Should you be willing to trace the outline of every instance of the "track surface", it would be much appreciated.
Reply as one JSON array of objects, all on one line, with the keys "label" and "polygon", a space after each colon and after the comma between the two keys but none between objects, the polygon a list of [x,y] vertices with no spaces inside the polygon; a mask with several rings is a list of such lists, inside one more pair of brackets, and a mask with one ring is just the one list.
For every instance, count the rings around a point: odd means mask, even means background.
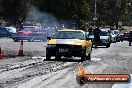
[{"label": "track surface", "polygon": [[103,48],[93,49],[92,56],[92,61],[77,62],[81,58],[72,57],[72,61],[68,62],[70,58],[65,58],[61,61],[45,61],[45,50],[46,42],[24,42],[24,51],[25,56],[23,57],[18,57],[17,54],[20,46],[20,42],[14,42],[10,39],[0,39],[0,45],[4,54],[4,58],[0,62],[0,88],[111,88],[113,84],[86,84],[83,86],[78,85],[76,81],[76,68],[80,65],[82,65],[85,69],[87,73],[98,74],[104,74],[109,73],[107,74],[116,73],[121,74],[125,73],[128,74],[132,73],[132,59],[131,61],[132,53],[131,55],[132,50],[132,46],[128,46],[128,42],[124,41],[126,42],[113,43],[110,48]]}]

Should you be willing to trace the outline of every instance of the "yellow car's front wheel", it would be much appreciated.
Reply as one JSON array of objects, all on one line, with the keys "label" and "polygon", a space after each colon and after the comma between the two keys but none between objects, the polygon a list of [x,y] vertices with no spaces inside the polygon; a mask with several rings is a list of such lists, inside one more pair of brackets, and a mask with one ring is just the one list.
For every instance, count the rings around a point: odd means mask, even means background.
[{"label": "yellow car's front wheel", "polygon": [[46,53],[46,60],[50,60],[51,59],[51,55],[47,52]]},{"label": "yellow car's front wheel", "polygon": [[61,58],[61,56],[57,55],[55,55],[55,59],[56,59],[60,60]]}]

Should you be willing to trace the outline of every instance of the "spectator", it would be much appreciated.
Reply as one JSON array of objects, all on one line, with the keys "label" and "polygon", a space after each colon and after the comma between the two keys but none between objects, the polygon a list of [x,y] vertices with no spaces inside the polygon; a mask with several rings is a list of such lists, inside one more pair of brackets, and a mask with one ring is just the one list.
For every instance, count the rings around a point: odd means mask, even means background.
[{"label": "spectator", "polygon": [[131,46],[132,38],[132,32],[131,30],[128,37],[129,45],[130,46]]},{"label": "spectator", "polygon": [[94,37],[95,49],[97,49],[97,46],[100,41],[100,35],[101,29],[100,31],[99,26],[98,26],[94,29],[93,34],[94,32]]},{"label": "spectator", "polygon": [[90,26],[88,30],[89,34],[90,36],[92,32],[92,30],[93,30],[91,26]]}]

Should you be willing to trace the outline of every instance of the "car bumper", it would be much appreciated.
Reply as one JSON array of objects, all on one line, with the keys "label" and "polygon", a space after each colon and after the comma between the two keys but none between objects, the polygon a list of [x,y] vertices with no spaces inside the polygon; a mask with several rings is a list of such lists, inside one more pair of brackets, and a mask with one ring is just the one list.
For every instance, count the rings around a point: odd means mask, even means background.
[{"label": "car bumper", "polygon": [[51,56],[55,56],[56,55],[68,57],[69,56],[77,56],[77,57],[81,55],[83,50],[85,49],[79,48],[62,48],[56,47],[52,48],[46,47],[46,53],[50,54]]},{"label": "car bumper", "polygon": [[128,37],[123,37],[120,39],[127,40],[128,40]]},{"label": "car bumper", "polygon": [[31,38],[29,37],[13,37],[13,40],[29,40]]},{"label": "car bumper", "polygon": [[[101,46],[106,46],[112,43],[109,41],[104,41],[100,40],[102,41],[96,43],[96,45]],[[95,42],[93,40],[93,45],[95,45]]]},{"label": "car bumper", "polygon": [[[100,46],[106,46],[110,44],[111,43],[106,43],[98,42],[97,45]],[[95,45],[95,43],[92,44]]]},{"label": "car bumper", "polygon": [[35,36],[31,35],[23,35],[21,36],[12,36],[12,39],[15,40],[31,40],[29,39],[38,40],[45,40],[46,42],[47,38],[46,36],[42,36],[34,35]]}]

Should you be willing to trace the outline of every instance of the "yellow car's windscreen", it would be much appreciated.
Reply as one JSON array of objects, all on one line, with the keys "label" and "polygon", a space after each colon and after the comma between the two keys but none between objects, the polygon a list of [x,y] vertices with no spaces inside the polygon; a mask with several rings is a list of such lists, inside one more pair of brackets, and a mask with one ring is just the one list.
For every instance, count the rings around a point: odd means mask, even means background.
[{"label": "yellow car's windscreen", "polygon": [[84,40],[84,36],[83,32],[77,32],[73,31],[75,32],[69,31],[71,32],[67,31],[58,31],[57,33],[56,31],[55,38],[58,39],[79,39]]}]

